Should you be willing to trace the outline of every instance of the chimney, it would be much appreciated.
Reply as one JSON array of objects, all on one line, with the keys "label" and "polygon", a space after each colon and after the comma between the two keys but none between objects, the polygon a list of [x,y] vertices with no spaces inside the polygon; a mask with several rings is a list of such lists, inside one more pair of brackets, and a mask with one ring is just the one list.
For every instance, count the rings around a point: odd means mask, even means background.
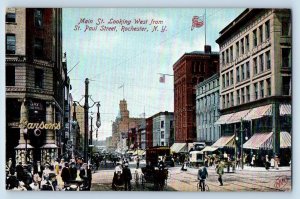
[{"label": "chimney", "polygon": [[211,54],[211,46],[210,45],[206,45],[205,44],[204,49],[205,54]]}]

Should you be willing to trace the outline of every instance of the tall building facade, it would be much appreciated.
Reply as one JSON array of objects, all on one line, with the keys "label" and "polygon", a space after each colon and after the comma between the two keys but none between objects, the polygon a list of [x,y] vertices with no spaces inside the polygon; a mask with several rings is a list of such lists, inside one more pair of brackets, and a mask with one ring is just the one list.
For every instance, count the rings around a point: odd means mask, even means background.
[{"label": "tall building facade", "polygon": [[153,147],[153,117],[150,117],[146,119],[146,148],[150,148]]},{"label": "tall building facade", "polygon": [[195,86],[206,79],[210,77],[218,71],[219,61],[219,54],[216,52],[212,52],[210,46],[205,46],[205,51],[197,51],[186,53],[173,65],[174,77],[174,102],[175,136],[175,142],[182,143],[191,142],[196,141],[197,137],[196,128],[196,91]]},{"label": "tall building facade", "polygon": [[153,138],[153,146],[171,146],[174,142],[173,137],[174,139],[174,114],[173,112],[169,112],[165,111],[167,112],[160,112],[152,116],[153,120],[153,132],[152,130]]},{"label": "tall building facade", "polygon": [[220,47],[220,106],[221,116],[217,122],[223,126],[222,130],[222,134],[235,134],[243,140],[247,137],[251,137],[257,133],[264,133],[265,139],[269,137],[273,140],[273,145],[268,147],[279,153],[280,131],[291,133],[291,86],[292,70],[291,56],[292,52],[291,11],[287,9],[247,9],[220,32],[220,36],[216,41]]},{"label": "tall building facade", "polygon": [[18,8],[8,8],[6,11],[6,103],[6,117],[7,121],[6,132],[6,154],[7,158],[12,158],[18,162],[31,162],[37,160],[44,162],[50,162],[64,152],[61,143],[64,142],[66,129],[65,122],[65,108],[68,90],[67,65],[63,64],[62,41],[62,10],[56,8],[52,9]]},{"label": "tall building facade", "polygon": [[218,73],[200,83],[196,87],[196,114],[197,136],[197,141],[204,142],[208,145],[210,145],[219,139],[220,135],[220,126],[214,123],[218,120],[220,114],[219,113],[219,73]]}]

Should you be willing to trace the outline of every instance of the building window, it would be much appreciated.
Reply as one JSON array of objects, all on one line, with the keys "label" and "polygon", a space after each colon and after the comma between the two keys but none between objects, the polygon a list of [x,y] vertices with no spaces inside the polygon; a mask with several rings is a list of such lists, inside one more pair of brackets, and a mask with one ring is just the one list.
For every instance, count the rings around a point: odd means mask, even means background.
[{"label": "building window", "polygon": [[161,131],[161,139],[164,139],[165,138],[164,133],[164,131]]},{"label": "building window", "polygon": [[258,98],[258,83],[255,83],[254,86],[255,95],[253,96],[255,96],[255,100],[259,99]]},{"label": "building window", "polygon": [[225,54],[226,53],[222,52],[222,63],[224,66],[225,62]]},{"label": "building window", "polygon": [[250,86],[247,86],[246,88],[247,102],[250,102]]},{"label": "building window", "polygon": [[259,57],[260,59],[260,72],[263,72],[264,70],[264,57],[262,53]]},{"label": "building window", "polygon": [[6,54],[15,54],[16,52],[16,38],[14,34],[7,34],[6,37]]},{"label": "building window", "polygon": [[223,74],[222,77],[222,87],[225,88],[225,74]]},{"label": "building window", "polygon": [[245,38],[246,46],[246,52],[250,51],[249,50],[249,36],[248,34]]},{"label": "building window", "polygon": [[242,37],[241,42],[241,54],[244,54],[244,39]]},{"label": "building window", "polygon": [[245,88],[242,88],[241,91],[242,99],[242,103],[245,103]]},{"label": "building window", "polygon": [[228,93],[227,96],[227,107],[233,106],[231,105],[230,104],[230,98]]},{"label": "building window", "polygon": [[172,119],[170,122],[170,127],[171,129],[174,128]]},{"label": "building window", "polygon": [[237,67],[236,70],[236,81],[237,83],[240,82],[240,76],[239,67]]},{"label": "building window", "polygon": [[44,86],[44,71],[41,69],[35,69],[35,87],[39,88],[43,88]]},{"label": "building window", "polygon": [[271,79],[270,78],[266,80],[267,86],[267,96],[271,96]]},{"label": "building window", "polygon": [[242,80],[246,79],[245,78],[245,68],[243,63],[241,66],[241,70]]},{"label": "building window", "polygon": [[262,43],[263,41],[263,28],[262,24],[259,28],[259,43]]},{"label": "building window", "polygon": [[258,58],[254,58],[253,60],[253,64],[254,74],[256,75],[258,72],[257,59]]},{"label": "building window", "polygon": [[34,48],[34,53],[35,57],[39,58],[43,57],[43,39],[39,39],[37,38],[35,39]]},{"label": "building window", "polygon": [[282,23],[281,30],[282,36],[289,36],[290,34],[290,18],[288,17],[283,17],[282,19]]},{"label": "building window", "polygon": [[253,33],[253,47],[256,47],[257,45],[257,30],[254,30]]},{"label": "building window", "polygon": [[267,51],[266,54],[266,64],[267,70],[271,69],[271,62],[270,55],[270,51]]},{"label": "building window", "polygon": [[231,46],[230,49],[230,60],[232,63],[233,59],[233,46]]},{"label": "building window", "polygon": [[240,103],[240,91],[239,90],[235,91],[237,92],[237,103],[235,104],[239,105]]},{"label": "building window", "polygon": [[282,48],[282,67],[286,68],[287,67],[291,67],[290,58],[291,60],[291,52],[290,48]]},{"label": "building window", "polygon": [[246,77],[247,79],[250,78],[250,69],[249,62],[246,62]]},{"label": "building window", "polygon": [[6,69],[6,86],[15,86],[15,67],[13,66],[7,66]]},{"label": "building window", "polygon": [[229,86],[229,73],[226,73],[226,86]]},{"label": "building window", "polygon": [[227,108],[225,106],[225,95],[222,96],[223,108]]},{"label": "building window", "polygon": [[239,56],[239,42],[236,42],[236,60]]},{"label": "building window", "polygon": [[261,90],[260,95],[262,99],[264,96],[264,82],[263,79],[260,83],[260,92]]},{"label": "building window", "polygon": [[282,94],[285,95],[291,95],[291,77],[287,76],[283,76],[282,79]]},{"label": "building window", "polygon": [[43,26],[43,14],[41,9],[36,9],[34,15],[34,17],[35,27],[39,27],[39,28]]},{"label": "building window", "polygon": [[6,22],[11,23],[15,23],[16,21],[16,13],[6,13]]},{"label": "building window", "polygon": [[234,106],[234,102],[233,91],[231,94],[231,106]]},{"label": "building window", "polygon": [[234,76],[233,75],[233,70],[231,70],[230,73],[230,77],[231,81],[230,79],[230,85],[233,85],[234,81],[233,83]]},{"label": "building window", "polygon": [[270,35],[270,21],[267,21],[265,24],[265,38],[268,39],[269,39]]},{"label": "building window", "polygon": [[161,128],[164,128],[164,121],[161,121]]},{"label": "building window", "polygon": [[164,142],[161,142],[161,146],[164,146]]},{"label": "building window", "polygon": [[229,51],[228,53],[229,49],[227,49],[226,52],[226,63],[229,63]]}]

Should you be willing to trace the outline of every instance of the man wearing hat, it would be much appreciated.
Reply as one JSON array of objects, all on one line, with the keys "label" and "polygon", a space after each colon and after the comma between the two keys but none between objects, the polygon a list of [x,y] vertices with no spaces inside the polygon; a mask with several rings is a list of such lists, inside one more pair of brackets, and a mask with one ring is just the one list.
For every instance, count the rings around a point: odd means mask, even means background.
[{"label": "man wearing hat", "polygon": [[128,166],[129,166],[128,163],[125,163],[123,170],[123,175],[125,183],[125,191],[129,190],[130,192],[131,190],[131,185],[130,181],[132,180],[132,175],[130,170]]},{"label": "man wearing hat", "polygon": [[76,180],[77,176],[77,169],[75,163],[76,162],[71,162],[71,167],[69,168],[70,174],[70,180],[72,180],[72,181]]},{"label": "man wearing hat", "polygon": [[69,165],[70,164],[66,163],[65,164],[63,168],[61,173],[61,177],[64,183],[65,186],[68,182],[69,182],[71,178],[70,174]]},{"label": "man wearing hat", "polygon": [[34,165],[34,169],[32,170],[34,170],[34,174],[38,174],[41,179],[44,168],[41,164],[40,161],[37,161],[36,165]]},{"label": "man wearing hat", "polygon": [[91,170],[92,169],[88,168],[88,164],[86,163],[84,163],[81,170],[80,171],[80,175],[79,173],[80,178],[84,180],[84,184],[86,188],[86,190],[90,190],[92,178]]}]

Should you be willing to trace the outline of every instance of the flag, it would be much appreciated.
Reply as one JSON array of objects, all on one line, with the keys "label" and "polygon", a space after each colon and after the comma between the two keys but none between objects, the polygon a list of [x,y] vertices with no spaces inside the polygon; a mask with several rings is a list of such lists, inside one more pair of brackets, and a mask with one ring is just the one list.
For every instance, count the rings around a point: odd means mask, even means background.
[{"label": "flag", "polygon": [[165,83],[165,76],[166,75],[162,74],[159,79],[160,84],[161,83]]},{"label": "flag", "polygon": [[123,84],[119,87],[117,88],[119,89],[124,87],[124,84]]},{"label": "flag", "polygon": [[192,25],[191,30],[193,30],[195,28],[199,28],[203,26],[204,24],[204,16],[198,17],[200,16],[193,16],[192,21]]}]

